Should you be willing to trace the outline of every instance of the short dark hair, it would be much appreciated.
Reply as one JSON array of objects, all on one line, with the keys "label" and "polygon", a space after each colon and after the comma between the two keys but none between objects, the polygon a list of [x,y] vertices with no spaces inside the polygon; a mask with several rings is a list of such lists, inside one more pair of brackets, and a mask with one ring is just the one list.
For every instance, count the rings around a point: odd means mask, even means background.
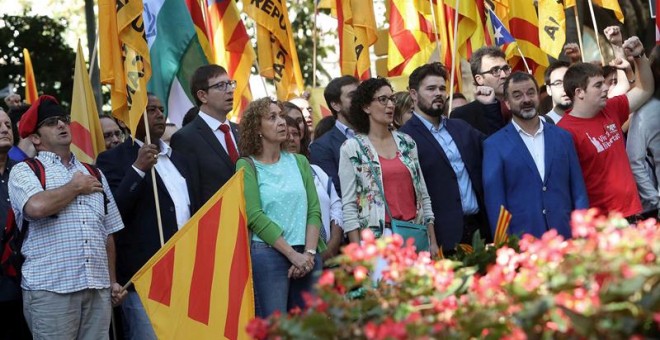
[{"label": "short dark hair", "polygon": [[325,100],[333,116],[337,116],[338,112],[332,108],[332,102],[339,102],[341,95],[341,88],[347,85],[355,84],[359,84],[359,80],[353,76],[346,75],[336,78],[332,79],[328,84],[323,93]]},{"label": "short dark hair", "polygon": [[569,67],[564,77],[564,89],[569,99],[574,100],[575,90],[579,88],[586,90],[590,78],[598,76],[603,76],[603,72],[601,67],[590,63],[575,63]]},{"label": "short dark hair", "polygon": [[315,140],[316,140],[329,131],[333,128],[334,128],[336,122],[336,118],[333,116],[327,116],[318,121],[318,122],[315,127],[314,132],[314,136]]},{"label": "short dark hair", "polygon": [[535,86],[537,94],[539,89],[535,79],[531,74],[525,72],[519,71],[515,71],[508,77],[506,79],[503,86],[503,90],[504,98],[508,98],[508,94],[509,87],[511,83],[517,83],[522,82],[527,80],[531,80]]},{"label": "short dark hair", "polygon": [[204,65],[196,69],[191,79],[191,94],[195,100],[195,102],[198,107],[204,104],[198,99],[197,92],[200,90],[206,91],[208,87],[208,82],[211,78],[222,75],[227,73],[226,69],[219,65],[215,64],[210,64],[208,65]]},{"label": "short dark hair", "polygon": [[470,66],[473,77],[474,77],[481,72],[481,63],[484,56],[487,56],[493,58],[499,58],[506,59],[506,55],[499,47],[491,46],[484,46],[473,52],[469,62],[470,62]]},{"label": "short dark hair", "polygon": [[570,63],[569,63],[565,61],[556,61],[552,63],[551,63],[544,73],[544,83],[548,85],[550,84],[550,81],[551,73],[558,69],[562,68],[566,68],[570,67]]},{"label": "short dark hair", "polygon": [[7,113],[11,121],[12,130],[13,134],[13,144],[16,145],[20,141],[20,137],[17,125],[24,113],[30,108],[30,104],[20,104],[20,105],[10,108]]},{"label": "short dark hair", "polygon": [[417,68],[410,74],[408,87],[410,91],[410,89],[419,90],[419,85],[426,77],[431,76],[437,76],[441,77],[446,81],[448,77],[447,75],[447,71],[443,64],[439,62],[433,62],[421,66]]},{"label": "short dark hair", "polygon": [[350,113],[348,119],[356,132],[366,134],[369,132],[370,125],[369,116],[363,109],[365,107],[369,105],[374,100],[373,97],[376,92],[383,87],[387,87],[392,88],[388,80],[384,78],[371,78],[361,83],[357,88],[352,98],[351,102]]},{"label": "short dark hair", "polygon": [[604,65],[606,66],[602,66],[603,74],[604,77],[607,77],[612,74],[617,72],[617,68],[614,67],[609,65]]},{"label": "short dark hair", "polygon": [[460,92],[455,92],[453,95],[452,99],[463,99],[467,101],[467,98]]},{"label": "short dark hair", "polygon": [[187,124],[191,122],[198,116],[199,112],[199,108],[195,106],[194,106],[187,111],[183,118],[182,122],[182,126],[186,126]]}]

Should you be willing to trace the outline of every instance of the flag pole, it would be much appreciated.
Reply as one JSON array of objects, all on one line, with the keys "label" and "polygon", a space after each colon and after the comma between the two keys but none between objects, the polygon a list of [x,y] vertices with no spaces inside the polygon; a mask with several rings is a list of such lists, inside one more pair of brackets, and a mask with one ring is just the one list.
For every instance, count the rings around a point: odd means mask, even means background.
[{"label": "flag pole", "polygon": [[441,56],[441,44],[439,34],[438,26],[436,20],[435,11],[433,3],[433,0],[429,0],[429,2],[431,10],[433,25],[435,29],[434,32],[435,32],[436,42],[438,54],[438,60],[440,60]]},{"label": "flag pole", "polygon": [[582,62],[584,62],[585,61],[584,56],[584,52],[582,38],[581,25],[579,19],[577,8],[577,3],[573,8],[576,24],[577,31],[578,37],[578,42],[580,50],[581,58]]},{"label": "flag pole", "polygon": [[595,33],[595,39],[597,43],[598,48],[601,61],[601,65],[605,66],[605,62],[600,43],[599,38],[599,31],[597,25],[595,14],[593,8],[593,4],[592,0],[588,0],[589,9],[591,15]]},{"label": "flag pole", "polygon": [[96,38],[94,44],[93,51],[89,61],[90,63],[89,71],[89,75],[90,81],[92,78],[94,69],[93,65],[96,63],[95,60],[98,50],[98,41],[99,37],[97,33],[96,35]]},{"label": "flag pole", "polygon": [[523,62],[526,69],[529,74],[532,74],[531,70],[529,67],[525,57],[518,44],[516,39],[516,47],[521,57]]},{"label": "flag pole", "polygon": [[317,56],[317,24],[318,10],[319,12],[318,5],[318,0],[314,0],[314,7],[313,30],[312,34],[313,42],[313,56],[312,63],[313,69],[312,88],[316,88],[316,84]]},{"label": "flag pole", "polygon": [[455,13],[454,18],[453,38],[452,55],[452,63],[450,79],[450,88],[448,112],[448,116],[452,115],[451,114],[452,108],[452,104],[454,92],[454,80],[456,75],[455,72],[456,68],[457,42],[458,19],[459,9],[458,11],[459,5],[459,0],[456,0],[454,9]]},{"label": "flag pole", "polygon": [[[156,179],[155,166],[151,166],[151,172],[152,184],[154,196],[156,211],[157,222],[161,248],[164,244],[164,236],[162,224],[162,219],[160,209],[159,199]],[[143,120],[145,128],[146,135],[145,136],[145,143],[151,144],[151,140],[147,115],[146,109],[143,115]]]}]

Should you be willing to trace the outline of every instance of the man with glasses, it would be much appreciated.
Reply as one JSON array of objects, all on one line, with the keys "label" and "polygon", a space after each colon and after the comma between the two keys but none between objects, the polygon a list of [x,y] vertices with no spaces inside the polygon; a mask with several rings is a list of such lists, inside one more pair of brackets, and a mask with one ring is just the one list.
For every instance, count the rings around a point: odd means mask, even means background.
[{"label": "man with glasses", "polygon": [[227,115],[233,108],[234,91],[236,87],[236,81],[230,79],[225,69],[218,65],[206,65],[198,68],[194,73],[191,80],[191,92],[199,109],[198,116],[172,136],[171,145],[174,150],[187,156],[191,164],[192,182],[199,186],[194,191],[200,194],[199,199],[201,206],[222,187],[233,175],[235,171],[235,163],[240,156],[237,148],[239,136],[237,125],[227,119]]},{"label": "man with glasses", "polygon": [[503,85],[506,78],[511,72],[511,67],[506,63],[505,54],[497,47],[491,46],[487,46],[479,49],[473,53],[470,61],[470,65],[476,87],[475,92],[475,101],[454,110],[451,114],[451,118],[456,118],[464,120],[472,126],[483,133],[488,136],[502,128],[509,120],[508,110],[503,105]]},{"label": "man with glasses", "polygon": [[9,177],[9,198],[20,229],[26,227],[23,221],[29,221],[28,236],[21,247],[25,260],[22,269],[23,309],[29,327],[35,339],[107,339],[111,316],[111,304],[119,303],[125,294],[115,277],[115,246],[113,234],[124,227],[120,215],[105,177],[101,175],[102,182],[84,165],[75,158],[70,149],[71,142],[70,119],[52,96],[41,96],[22,117],[19,126],[19,132],[22,138],[30,138],[38,153],[36,158],[43,167],[46,190],[27,162],[22,162],[14,166]]},{"label": "man with glasses", "polygon": [[101,116],[100,121],[104,139],[106,150],[109,150],[121,144],[124,140],[124,136],[122,130],[113,117],[109,116]]},{"label": "man with glasses", "polygon": [[572,107],[572,100],[567,96],[563,86],[564,82],[564,75],[570,65],[568,62],[560,61],[556,61],[547,68],[544,75],[544,80],[546,84],[546,90],[548,94],[552,99],[553,105],[553,109],[545,115],[545,120],[550,120],[556,125],[563,117],[566,111]]}]

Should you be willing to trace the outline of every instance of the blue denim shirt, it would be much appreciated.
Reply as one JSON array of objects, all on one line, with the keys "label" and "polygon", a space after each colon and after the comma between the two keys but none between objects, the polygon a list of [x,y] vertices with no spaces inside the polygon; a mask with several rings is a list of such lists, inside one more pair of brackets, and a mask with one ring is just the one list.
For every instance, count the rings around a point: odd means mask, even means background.
[{"label": "blue denim shirt", "polygon": [[414,112],[427,129],[428,129],[444,151],[457,177],[460,193],[461,202],[464,214],[469,215],[476,214],[479,210],[476,196],[468,173],[459,151],[452,137],[446,128],[446,118],[442,117],[438,128],[435,128],[432,123],[428,122],[425,118]]}]

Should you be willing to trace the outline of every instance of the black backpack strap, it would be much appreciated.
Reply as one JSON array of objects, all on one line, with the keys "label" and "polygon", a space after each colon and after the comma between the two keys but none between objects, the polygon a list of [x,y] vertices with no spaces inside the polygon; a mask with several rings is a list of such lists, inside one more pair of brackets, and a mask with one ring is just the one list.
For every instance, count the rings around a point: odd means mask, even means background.
[{"label": "black backpack strap", "polygon": [[[96,177],[98,181],[102,184],[103,183],[101,174],[98,168],[94,165],[83,162],[80,163],[87,169],[87,170],[90,174]],[[104,199],[104,214],[107,215],[108,213],[108,207],[109,200],[104,190],[102,192]]]}]

